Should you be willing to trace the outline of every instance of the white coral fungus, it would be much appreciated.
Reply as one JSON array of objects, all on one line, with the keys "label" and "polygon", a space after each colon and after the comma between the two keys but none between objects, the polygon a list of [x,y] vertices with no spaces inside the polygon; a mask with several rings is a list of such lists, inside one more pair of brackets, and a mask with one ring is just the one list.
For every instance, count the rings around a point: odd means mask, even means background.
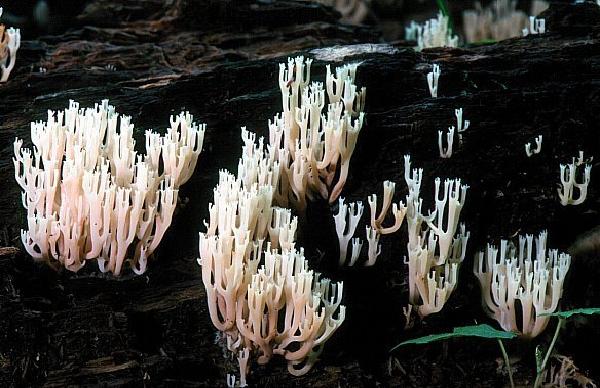
[{"label": "white coral fungus", "polygon": [[145,134],[146,154],[135,152],[134,127],[129,116],[120,116],[105,100],[93,108],[80,109],[79,104],[71,100],[66,110],[57,112],[49,111],[47,121],[31,123],[31,139],[34,145],[33,151],[22,147],[24,141],[17,139],[14,143],[15,178],[22,189],[22,202],[27,211],[27,229],[21,232],[22,241],[28,253],[36,260],[61,265],[72,271],[78,271],[88,260],[97,260],[100,270],[120,275],[125,260],[129,259],[134,272],[143,273],[146,269],[147,260],[157,247],[171,223],[178,197],[178,188],[191,177],[202,147],[205,125],[197,125],[187,111],[171,118],[171,124],[164,136],[149,130]]}]

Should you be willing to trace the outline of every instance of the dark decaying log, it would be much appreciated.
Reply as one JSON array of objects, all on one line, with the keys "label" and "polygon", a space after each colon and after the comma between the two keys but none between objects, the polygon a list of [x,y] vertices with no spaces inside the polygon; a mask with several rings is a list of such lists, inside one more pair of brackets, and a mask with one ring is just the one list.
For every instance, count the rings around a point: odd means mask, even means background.
[{"label": "dark decaying log", "polygon": [[[406,231],[383,239],[383,254],[373,269],[335,270],[337,251],[330,208],[321,202],[310,207],[299,238],[315,268],[336,279],[345,279],[347,320],[327,346],[321,360],[308,375],[293,379],[276,359],[265,367],[254,366],[250,381],[256,386],[341,386],[408,385],[413,386],[502,385],[506,378],[496,371],[494,344],[474,340],[423,349],[408,349],[396,355],[401,365],[387,375],[388,349],[403,339],[485,319],[479,306],[479,290],[470,271],[473,253],[488,240],[548,228],[549,246],[566,249],[599,223],[600,179],[596,176],[600,158],[600,8],[592,4],[575,5],[555,4],[546,14],[549,34],[508,40],[488,47],[425,50],[422,54],[403,47],[367,46],[344,58],[322,60],[311,48],[379,41],[375,30],[340,25],[333,10],[305,1],[129,1],[93,0],[73,22],[74,28],[62,34],[23,42],[10,82],[0,87],[0,178],[3,183],[0,201],[1,234],[0,249],[0,385],[85,385],[224,386],[226,373],[235,373],[235,363],[224,359],[208,315],[197,262],[197,239],[220,167],[234,169],[240,152],[239,127],[245,125],[265,136],[267,120],[281,109],[276,65],[294,52],[315,57],[313,78],[323,80],[325,62],[359,60],[358,84],[367,87],[367,119],[352,161],[351,174],[343,195],[350,200],[364,200],[371,193],[382,193],[381,181],[396,180],[399,200],[407,193],[402,176],[404,153],[411,153],[414,166],[425,168],[422,192],[425,208],[431,207],[434,177],[458,177],[471,186],[462,218],[472,232],[468,257],[462,269],[460,286],[445,309],[405,333],[401,307],[407,303],[405,277]],[[12,143],[16,135],[29,143],[29,121],[44,119],[48,109],[64,108],[72,98],[87,106],[108,97],[118,111],[132,116],[140,137],[146,128],[164,128],[170,114],[186,109],[208,125],[204,148],[195,175],[180,192],[185,201],[146,275],[116,279],[97,275],[95,268],[85,268],[78,274],[56,272],[35,264],[20,250],[19,231],[25,222],[17,185],[13,182]],[[575,255],[564,307],[600,305],[600,265],[593,231],[573,249]],[[559,164],[568,162],[580,150],[595,158],[587,202],[577,207],[561,207],[557,197]],[[575,356],[576,364],[599,379],[600,375],[594,360],[583,357],[583,347],[600,347],[598,319],[595,327],[582,326],[566,335],[560,350]],[[461,107],[472,124],[451,159],[439,159],[436,133],[454,123],[454,109]],[[516,366],[517,380],[526,385],[533,372],[532,344],[510,344],[511,351],[525,358]],[[440,97],[430,98],[425,77],[433,63],[441,64]],[[542,133],[543,153],[527,159],[523,145]]]}]

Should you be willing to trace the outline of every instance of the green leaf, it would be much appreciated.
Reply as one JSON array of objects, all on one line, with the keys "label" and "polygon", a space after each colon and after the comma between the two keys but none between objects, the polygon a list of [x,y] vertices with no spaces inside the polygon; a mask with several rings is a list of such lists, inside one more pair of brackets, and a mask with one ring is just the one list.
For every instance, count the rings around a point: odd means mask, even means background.
[{"label": "green leaf", "polygon": [[451,333],[435,334],[404,341],[390,350],[393,351],[399,347],[411,344],[426,344],[451,338],[458,337],[476,337],[492,339],[510,339],[516,337],[516,333],[507,332],[498,330],[486,324],[479,325],[456,327]]},{"label": "green leaf", "polygon": [[498,330],[486,324],[482,324],[480,325],[466,326],[454,328],[453,332],[460,336],[471,336],[494,339],[509,339],[513,338],[517,336],[515,333]]},{"label": "green leaf", "polygon": [[486,39],[478,41],[469,43],[470,46],[481,46],[494,44],[498,43],[498,41],[493,39]]},{"label": "green leaf", "polygon": [[596,314],[600,314],[600,308],[596,308],[592,307],[593,308],[579,308],[571,310],[554,312],[552,313],[544,313],[539,316],[552,316],[557,317],[563,319],[567,319],[571,317],[576,314],[585,314],[589,315]]}]

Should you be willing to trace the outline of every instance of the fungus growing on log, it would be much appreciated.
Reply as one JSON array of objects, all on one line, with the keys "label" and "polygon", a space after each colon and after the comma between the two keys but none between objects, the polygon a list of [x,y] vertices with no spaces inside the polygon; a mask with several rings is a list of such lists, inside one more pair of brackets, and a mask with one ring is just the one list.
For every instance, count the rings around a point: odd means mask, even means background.
[{"label": "fungus growing on log", "polygon": [[[0,23],[0,83],[3,83],[7,81],[16,62],[16,55],[21,43],[21,36],[20,29],[10,28],[6,29],[4,25]],[[0,18],[2,15],[4,9],[0,6]]]},{"label": "fungus growing on log", "polygon": [[479,280],[482,292],[482,302],[484,309],[489,316],[497,321],[504,330],[514,332],[526,338],[534,338],[546,328],[551,317],[540,314],[555,312],[563,291],[563,284],[571,262],[571,255],[546,248],[547,232],[543,231],[535,239],[535,252],[533,248],[533,235],[519,236],[518,252],[514,244],[506,240],[501,240],[499,248],[488,243],[486,252],[479,252],[475,261],[474,272]]},{"label": "fungus growing on log", "polygon": [[178,188],[191,177],[202,147],[205,125],[197,125],[190,114],[185,112],[171,118],[166,134],[161,135],[150,130],[145,132],[146,154],[139,154],[134,150],[133,125],[129,116],[120,115],[105,100],[93,108],[80,109],[79,104],[71,100],[67,109],[57,112],[49,111],[47,121],[31,122],[31,139],[34,146],[33,151],[23,147],[23,141],[17,138],[14,143],[14,155],[15,179],[22,189],[22,203],[27,211],[27,229],[20,233],[25,250],[35,259],[76,272],[89,260],[96,260],[101,271],[120,275],[125,261],[129,261],[134,272],[138,274],[145,272],[148,258],[158,246],[171,222],[178,198]]}]

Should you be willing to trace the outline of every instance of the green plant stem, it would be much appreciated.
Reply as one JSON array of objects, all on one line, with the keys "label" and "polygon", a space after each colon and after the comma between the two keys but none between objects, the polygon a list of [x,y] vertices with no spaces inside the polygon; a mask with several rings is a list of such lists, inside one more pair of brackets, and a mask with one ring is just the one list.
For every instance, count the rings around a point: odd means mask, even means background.
[{"label": "green plant stem", "polygon": [[540,388],[542,381],[542,377],[547,365],[547,363],[551,355],[561,329],[564,323],[564,319],[559,318],[553,338],[545,356],[541,364],[537,370],[536,379],[534,384],[534,388]]},{"label": "green plant stem", "polygon": [[498,343],[500,347],[509,376],[510,384],[511,388],[515,387],[513,379],[513,376],[511,367],[509,357],[504,347],[503,342],[499,339],[498,338]]},{"label": "green plant stem", "polygon": [[445,0],[436,0],[438,7],[444,16],[449,16],[449,11],[448,6]]},{"label": "green plant stem", "polygon": [[448,17],[448,22],[449,32],[453,34],[454,28],[452,17],[451,17],[447,0],[436,0],[438,7],[442,13],[442,15]]}]

